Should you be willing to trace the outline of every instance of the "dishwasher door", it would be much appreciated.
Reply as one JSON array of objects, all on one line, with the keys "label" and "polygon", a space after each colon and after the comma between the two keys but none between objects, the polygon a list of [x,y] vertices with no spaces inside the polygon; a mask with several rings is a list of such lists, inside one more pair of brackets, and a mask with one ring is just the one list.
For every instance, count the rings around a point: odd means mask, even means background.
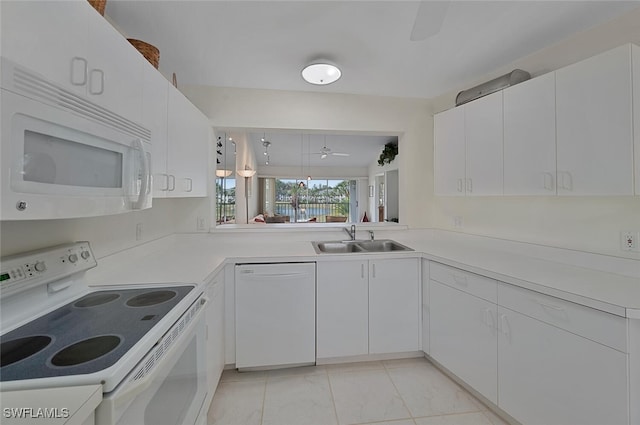
[{"label": "dishwasher door", "polygon": [[315,318],[316,268],[315,263],[279,263],[275,264],[249,264],[237,265],[235,271],[236,355],[236,365],[237,369],[282,367],[315,364]]}]

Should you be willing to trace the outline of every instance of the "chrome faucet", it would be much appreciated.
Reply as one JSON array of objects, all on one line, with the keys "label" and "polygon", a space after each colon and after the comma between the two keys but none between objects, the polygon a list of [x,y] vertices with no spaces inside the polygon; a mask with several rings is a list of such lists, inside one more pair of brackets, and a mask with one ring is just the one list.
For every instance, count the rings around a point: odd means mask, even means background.
[{"label": "chrome faucet", "polygon": [[373,241],[374,239],[374,231],[372,230],[368,230],[370,236],[370,240]]},{"label": "chrome faucet", "polygon": [[356,238],[356,228],[355,224],[352,224],[350,228],[343,228],[344,231],[350,236],[351,240],[355,240]]}]

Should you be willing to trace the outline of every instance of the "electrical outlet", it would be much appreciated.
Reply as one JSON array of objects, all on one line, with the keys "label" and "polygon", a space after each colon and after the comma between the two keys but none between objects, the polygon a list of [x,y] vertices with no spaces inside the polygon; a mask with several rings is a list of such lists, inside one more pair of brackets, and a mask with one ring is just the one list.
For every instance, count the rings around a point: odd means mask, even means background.
[{"label": "electrical outlet", "polygon": [[138,241],[142,240],[143,236],[143,223],[137,223],[136,226],[136,241]]},{"label": "electrical outlet", "polygon": [[621,247],[622,251],[638,251],[638,232],[628,231],[621,231],[620,235]]},{"label": "electrical outlet", "polygon": [[197,217],[197,229],[198,231],[202,231],[206,230],[206,222],[205,217]]}]

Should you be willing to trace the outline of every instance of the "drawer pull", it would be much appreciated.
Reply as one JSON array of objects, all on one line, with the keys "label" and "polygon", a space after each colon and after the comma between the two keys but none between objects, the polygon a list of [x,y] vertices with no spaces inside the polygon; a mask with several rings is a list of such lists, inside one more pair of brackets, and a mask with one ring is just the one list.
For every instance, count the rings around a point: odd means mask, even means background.
[{"label": "drawer pull", "polygon": [[487,308],[488,309],[484,309],[483,314],[483,320],[484,324],[488,326],[491,330],[491,333],[494,334],[497,329],[496,323],[493,314],[492,310]]},{"label": "drawer pull", "polygon": [[534,299],[533,301],[545,309],[554,310],[552,311],[561,312],[565,312],[565,309],[562,307],[556,306],[549,304],[544,303],[538,300]]}]

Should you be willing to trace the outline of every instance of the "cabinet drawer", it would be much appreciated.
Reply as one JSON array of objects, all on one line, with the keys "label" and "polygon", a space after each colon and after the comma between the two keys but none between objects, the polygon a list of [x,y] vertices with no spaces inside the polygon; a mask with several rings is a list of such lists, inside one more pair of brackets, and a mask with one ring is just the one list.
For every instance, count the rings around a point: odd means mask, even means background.
[{"label": "cabinet drawer", "polygon": [[468,272],[452,267],[432,262],[430,268],[430,277],[431,279],[450,286],[491,302],[497,303],[497,285],[496,281],[473,273]]},{"label": "cabinet drawer", "polygon": [[611,314],[557,298],[507,284],[500,283],[498,287],[498,301],[499,305],[557,327],[626,353],[627,349],[627,340],[626,319]]}]

